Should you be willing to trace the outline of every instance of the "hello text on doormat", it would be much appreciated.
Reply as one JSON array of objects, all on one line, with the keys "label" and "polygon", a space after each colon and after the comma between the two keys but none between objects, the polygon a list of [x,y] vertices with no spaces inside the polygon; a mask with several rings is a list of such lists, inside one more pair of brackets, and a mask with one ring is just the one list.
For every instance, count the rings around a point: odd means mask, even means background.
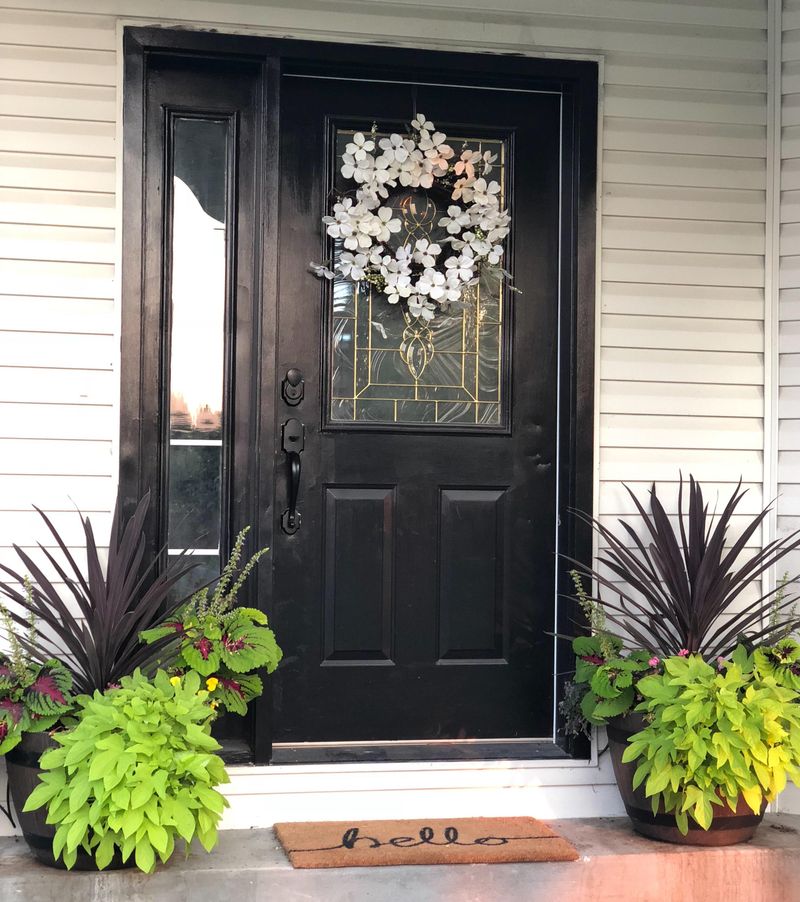
[{"label": "hello text on doormat", "polygon": [[543,823],[533,818],[512,817],[508,818],[412,819],[386,821],[357,821],[282,823],[274,825],[276,834],[294,868],[316,868],[432,864],[500,863],[576,860],[579,856],[572,844]]}]

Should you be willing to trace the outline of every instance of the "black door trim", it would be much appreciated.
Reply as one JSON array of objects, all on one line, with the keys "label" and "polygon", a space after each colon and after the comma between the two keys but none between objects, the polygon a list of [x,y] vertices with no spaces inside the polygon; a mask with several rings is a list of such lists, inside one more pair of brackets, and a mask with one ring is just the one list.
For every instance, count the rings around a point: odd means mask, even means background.
[{"label": "black door trim", "polygon": [[[147,277],[149,248],[144,238],[146,165],[144,131],[149,66],[153,60],[173,57],[236,65],[261,71],[260,111],[262,127],[255,195],[267,198],[255,221],[259,244],[252,258],[263,261],[252,273],[254,298],[275,288],[274,224],[277,220],[275,181],[277,177],[277,108],[282,73],[382,80],[419,81],[511,89],[558,91],[564,98],[564,134],[571,154],[567,183],[574,223],[562,235],[561,411],[559,465],[559,548],[573,558],[590,561],[593,543],[589,530],[568,514],[571,509],[593,510],[593,491],[597,136],[598,63],[585,61],[360,45],[356,55],[348,44],[221,34],[180,29],[125,27],[123,40],[124,60],[123,112],[122,341],[120,425],[120,495],[129,507],[146,488],[159,485],[159,392],[154,390],[162,343],[162,286]],[[265,353],[251,375],[262,388],[246,400],[251,416],[249,432],[257,447],[272,449],[275,395],[273,360]],[[270,760],[269,697],[264,697],[257,706],[249,741],[257,764]],[[573,635],[579,620],[566,572],[559,570],[557,592],[564,599],[558,608],[558,634]],[[569,642],[558,639],[556,661],[558,699],[572,666]],[[587,757],[588,743],[569,739],[557,731],[552,750],[559,756]],[[253,347],[268,348],[273,345],[274,321],[254,322]],[[451,751],[449,757],[510,757],[477,744]],[[271,570],[259,567],[257,596],[268,611],[271,594]],[[540,741],[531,740],[523,757],[546,757]],[[386,746],[383,753],[372,747],[364,761],[384,753],[390,761],[403,751]],[[150,534],[163,517],[157,502],[151,514]],[[254,523],[255,538],[261,548],[269,535]],[[432,745],[427,757],[414,750],[409,760],[439,757]],[[304,757],[287,749],[280,757]],[[258,453],[245,455],[258,467]],[[361,760],[355,745],[350,760]],[[251,513],[267,520],[264,509]]]}]

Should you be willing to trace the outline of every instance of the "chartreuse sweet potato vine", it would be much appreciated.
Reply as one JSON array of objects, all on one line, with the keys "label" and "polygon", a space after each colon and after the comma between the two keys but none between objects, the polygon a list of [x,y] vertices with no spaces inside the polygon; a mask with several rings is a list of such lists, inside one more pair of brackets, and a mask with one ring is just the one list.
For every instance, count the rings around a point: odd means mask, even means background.
[{"label": "chartreuse sweet potato vine", "polygon": [[764,800],[771,801],[785,788],[787,777],[800,783],[800,694],[796,691],[792,666],[798,658],[797,644],[785,638],[778,646],[749,655],[743,646],[738,646],[729,660],[719,659],[714,667],[697,654],[663,659],[663,672],[644,676],[636,684],[636,692],[645,699],[634,710],[646,712],[648,727],[631,737],[622,761],[639,763],[633,781],[634,789],[643,783],[655,814],[662,803],[664,811],[674,813],[678,829],[686,835],[689,816],[706,830],[712,822],[714,806],[728,805],[734,811],[741,795],[754,813],[760,813]]},{"label": "chartreuse sweet potato vine", "polygon": [[60,855],[69,869],[74,865],[79,847],[93,855],[100,870],[107,866],[118,849],[124,862],[134,854],[136,865],[147,874],[155,869],[156,855],[164,862],[172,855],[177,837],[189,843],[195,836],[209,852],[217,842],[217,825],[227,801],[214,787],[229,781],[223,762],[214,752],[221,747],[210,735],[210,722],[214,715],[207,702],[208,695],[196,673],[171,678],[160,670],[151,682],[138,671],[121,679],[121,687],[77,698],[77,725],[69,731],[53,735],[61,747],[47,751],[42,757],[40,782],[30,796],[23,810],[30,811],[48,805],[47,822],[57,826],[52,849],[57,860]]}]

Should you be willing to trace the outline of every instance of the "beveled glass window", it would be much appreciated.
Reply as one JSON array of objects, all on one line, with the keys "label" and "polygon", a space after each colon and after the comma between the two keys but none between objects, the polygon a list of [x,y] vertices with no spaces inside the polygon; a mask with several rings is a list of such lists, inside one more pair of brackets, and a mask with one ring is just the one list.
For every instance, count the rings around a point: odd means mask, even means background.
[{"label": "beveled glass window", "polygon": [[193,583],[200,584],[219,573],[222,490],[224,361],[225,357],[225,315],[227,288],[228,164],[231,120],[178,116],[172,118],[172,141],[170,295],[169,402],[167,529],[169,552],[172,556],[184,550],[201,559],[190,575]]},{"label": "beveled glass window", "polygon": [[[506,306],[505,290],[498,279],[484,273],[478,285],[465,290],[463,304],[440,312],[429,322],[411,316],[399,305],[389,305],[386,296],[363,283],[357,285],[338,276],[333,282],[329,303],[333,306],[327,319],[329,359],[328,374],[329,426],[362,424],[402,426],[431,425],[486,428],[503,426],[507,419],[504,394]],[[450,202],[449,193],[435,185],[432,190],[397,188],[383,204],[391,207],[403,225],[387,244],[391,249],[424,238],[437,243],[448,235],[439,224]],[[495,138],[447,136],[457,155],[467,148],[498,155],[490,177],[501,184],[501,206],[507,206],[507,141]],[[343,191],[352,189],[338,176],[339,162],[354,129],[337,129],[335,144],[337,187]],[[341,240],[332,243],[335,257],[342,251]],[[440,262],[449,255],[445,246]]]}]

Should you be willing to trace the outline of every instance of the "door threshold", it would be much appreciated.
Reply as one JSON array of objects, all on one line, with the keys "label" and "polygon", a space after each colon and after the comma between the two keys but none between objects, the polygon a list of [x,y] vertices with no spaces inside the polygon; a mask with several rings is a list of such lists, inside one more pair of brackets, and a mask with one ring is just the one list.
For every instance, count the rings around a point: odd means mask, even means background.
[{"label": "door threshold", "polygon": [[528,760],[539,759],[571,759],[570,753],[551,739],[504,739],[474,740],[436,740],[424,741],[309,743],[295,744],[277,743],[273,745],[271,764],[299,764],[373,762],[458,761],[494,759]]}]

